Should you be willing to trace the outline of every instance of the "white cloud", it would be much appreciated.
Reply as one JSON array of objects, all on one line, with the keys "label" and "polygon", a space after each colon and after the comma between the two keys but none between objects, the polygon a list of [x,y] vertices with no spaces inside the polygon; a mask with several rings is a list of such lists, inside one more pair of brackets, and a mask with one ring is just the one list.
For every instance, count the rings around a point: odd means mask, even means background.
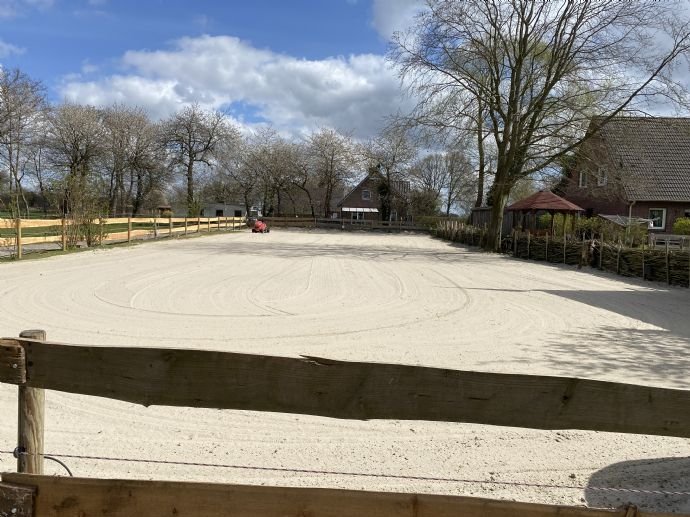
[{"label": "white cloud", "polygon": [[17,16],[26,14],[27,11],[33,8],[41,10],[45,10],[50,8],[54,5],[54,0],[0,0],[0,18],[13,18]]},{"label": "white cloud", "polygon": [[0,58],[3,58],[12,55],[12,54],[19,55],[23,54],[25,51],[25,49],[6,42],[0,40]]},{"label": "white cloud", "polygon": [[117,102],[140,105],[150,110],[154,116],[163,117],[185,105],[196,102],[207,108],[218,108],[240,102],[255,108],[258,114],[281,130],[299,131],[322,125],[353,131],[360,136],[370,136],[382,126],[384,117],[398,111],[402,104],[397,78],[382,56],[366,54],[317,60],[305,60],[254,47],[234,37],[220,36],[204,36],[196,38],[182,38],[172,50],[144,51],[129,51],[121,59],[126,72],[95,81],[65,80],[62,89],[63,96],[72,101],[101,105]]},{"label": "white cloud", "polygon": [[401,31],[407,28],[413,21],[415,14],[421,10],[425,5],[423,0],[373,0],[373,15],[372,24],[377,31],[384,39],[388,39],[397,31]]}]

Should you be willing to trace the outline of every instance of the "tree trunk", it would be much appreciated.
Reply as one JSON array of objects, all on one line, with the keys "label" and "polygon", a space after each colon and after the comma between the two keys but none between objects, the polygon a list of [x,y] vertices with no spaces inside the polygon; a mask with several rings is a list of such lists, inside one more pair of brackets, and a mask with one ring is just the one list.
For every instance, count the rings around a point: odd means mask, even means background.
[{"label": "tree trunk", "polygon": [[478,99],[479,106],[478,107],[477,132],[478,157],[479,161],[478,166],[477,191],[477,195],[475,203],[475,207],[480,208],[483,204],[484,199],[483,197],[485,173],[486,162],[484,145],[483,122],[482,116],[484,108],[481,99]]},{"label": "tree trunk", "polygon": [[330,215],[330,208],[332,196],[332,189],[333,191],[332,185],[328,184],[326,187],[324,201],[324,217],[328,218]]},{"label": "tree trunk", "polygon": [[194,172],[193,167],[194,163],[192,159],[189,159],[187,166],[187,211],[189,217],[194,217],[198,216],[198,210],[195,206],[194,193]]},{"label": "tree trunk", "polygon": [[510,191],[510,187],[505,185],[500,185],[494,184],[492,200],[491,217],[486,240],[484,244],[485,249],[496,252],[500,251],[501,243],[501,235],[504,212]]}]

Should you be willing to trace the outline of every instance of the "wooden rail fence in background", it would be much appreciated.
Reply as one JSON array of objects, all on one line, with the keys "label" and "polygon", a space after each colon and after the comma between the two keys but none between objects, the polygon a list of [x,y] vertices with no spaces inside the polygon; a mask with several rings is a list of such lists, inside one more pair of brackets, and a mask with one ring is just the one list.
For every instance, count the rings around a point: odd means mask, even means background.
[{"label": "wooden rail fence in background", "polygon": [[[165,218],[157,217],[125,217],[121,218],[104,218],[92,223],[94,227],[98,227],[102,233],[102,242],[128,242],[144,238],[153,238],[168,237],[179,234],[187,235],[191,233],[208,232],[215,230],[237,230],[245,227],[246,219],[242,217],[219,217],[207,218],[169,217]],[[0,219],[0,247],[13,247],[16,251],[16,258],[21,259],[24,253],[24,246],[34,244],[59,243],[61,249],[66,250],[68,246],[67,236],[69,227],[73,223],[68,219],[53,219],[49,220],[27,219]],[[43,235],[29,235],[27,230],[45,228]],[[120,229],[126,226],[126,230]]]},{"label": "wooden rail fence in background", "polygon": [[[393,364],[336,361],[314,357],[292,358],[196,350],[66,345],[25,338],[0,339],[0,382],[15,384],[24,389],[47,389],[105,397],[143,404],[235,409],[303,414],[352,419],[403,419],[490,424],[543,429],[580,429],[690,438],[690,391],[562,377],[485,373]],[[631,516],[661,517],[658,513],[638,512],[634,509],[602,510],[458,497],[316,489],[45,477],[3,473],[0,488],[0,516],[58,515],[63,516],[169,516],[217,517],[223,515],[264,517],[293,516],[370,516],[374,517],[421,516],[517,517],[538,516],[602,517]],[[29,454],[42,454],[37,445],[23,444]],[[32,466],[18,466],[30,475]]]},{"label": "wooden rail fence in background", "polygon": [[[270,226],[277,227],[310,228],[349,230],[375,230],[429,232],[433,225],[429,217],[426,225],[419,222],[393,221],[365,220],[354,220],[346,218],[341,219],[325,218],[299,217],[264,217],[261,219]],[[433,222],[437,221],[434,217]]]}]

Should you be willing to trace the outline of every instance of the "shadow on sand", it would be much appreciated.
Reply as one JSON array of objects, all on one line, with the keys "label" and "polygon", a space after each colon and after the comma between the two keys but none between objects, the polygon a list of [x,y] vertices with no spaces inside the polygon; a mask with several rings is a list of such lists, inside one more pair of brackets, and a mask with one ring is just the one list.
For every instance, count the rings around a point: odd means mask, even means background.
[{"label": "shadow on sand", "polygon": [[682,492],[690,493],[690,457],[680,458],[662,458],[628,461],[612,464],[594,473],[589,480],[584,494],[589,507],[613,508],[626,504],[633,504],[644,510],[671,513],[690,513],[690,495],[674,495],[662,493],[653,493],[597,490],[596,487],[625,488],[645,491]]}]

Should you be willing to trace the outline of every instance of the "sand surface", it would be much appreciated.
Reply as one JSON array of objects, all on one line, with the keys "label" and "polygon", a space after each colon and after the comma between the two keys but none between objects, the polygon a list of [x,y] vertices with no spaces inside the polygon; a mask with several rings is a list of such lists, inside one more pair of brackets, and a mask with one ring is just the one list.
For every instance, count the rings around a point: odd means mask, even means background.
[{"label": "sand surface", "polygon": [[[154,243],[0,265],[0,334],[11,337],[28,328],[45,328],[50,340],[98,345],[182,347],[294,356],[303,354],[340,359],[391,362],[473,370],[576,376],[690,389],[690,290],[482,253],[419,235],[274,230],[268,235],[239,233]],[[623,486],[653,490],[690,491],[690,440],[580,431],[543,431],[475,425],[396,421],[345,421],[307,416],[184,408],[144,407],[103,399],[48,391],[46,451],[54,453],[216,463],[231,465],[457,479],[446,481],[166,465],[112,461],[66,459],[75,475],[210,481],[457,494],[576,505],[617,506],[629,500],[650,508],[690,512],[690,497],[596,491],[590,487]],[[13,450],[16,432],[16,388],[0,384],[0,451]],[[460,480],[567,485],[590,488],[549,489],[507,484],[482,484]],[[15,469],[13,457],[0,453],[0,471]],[[62,473],[61,466],[47,463],[48,473]]]}]

